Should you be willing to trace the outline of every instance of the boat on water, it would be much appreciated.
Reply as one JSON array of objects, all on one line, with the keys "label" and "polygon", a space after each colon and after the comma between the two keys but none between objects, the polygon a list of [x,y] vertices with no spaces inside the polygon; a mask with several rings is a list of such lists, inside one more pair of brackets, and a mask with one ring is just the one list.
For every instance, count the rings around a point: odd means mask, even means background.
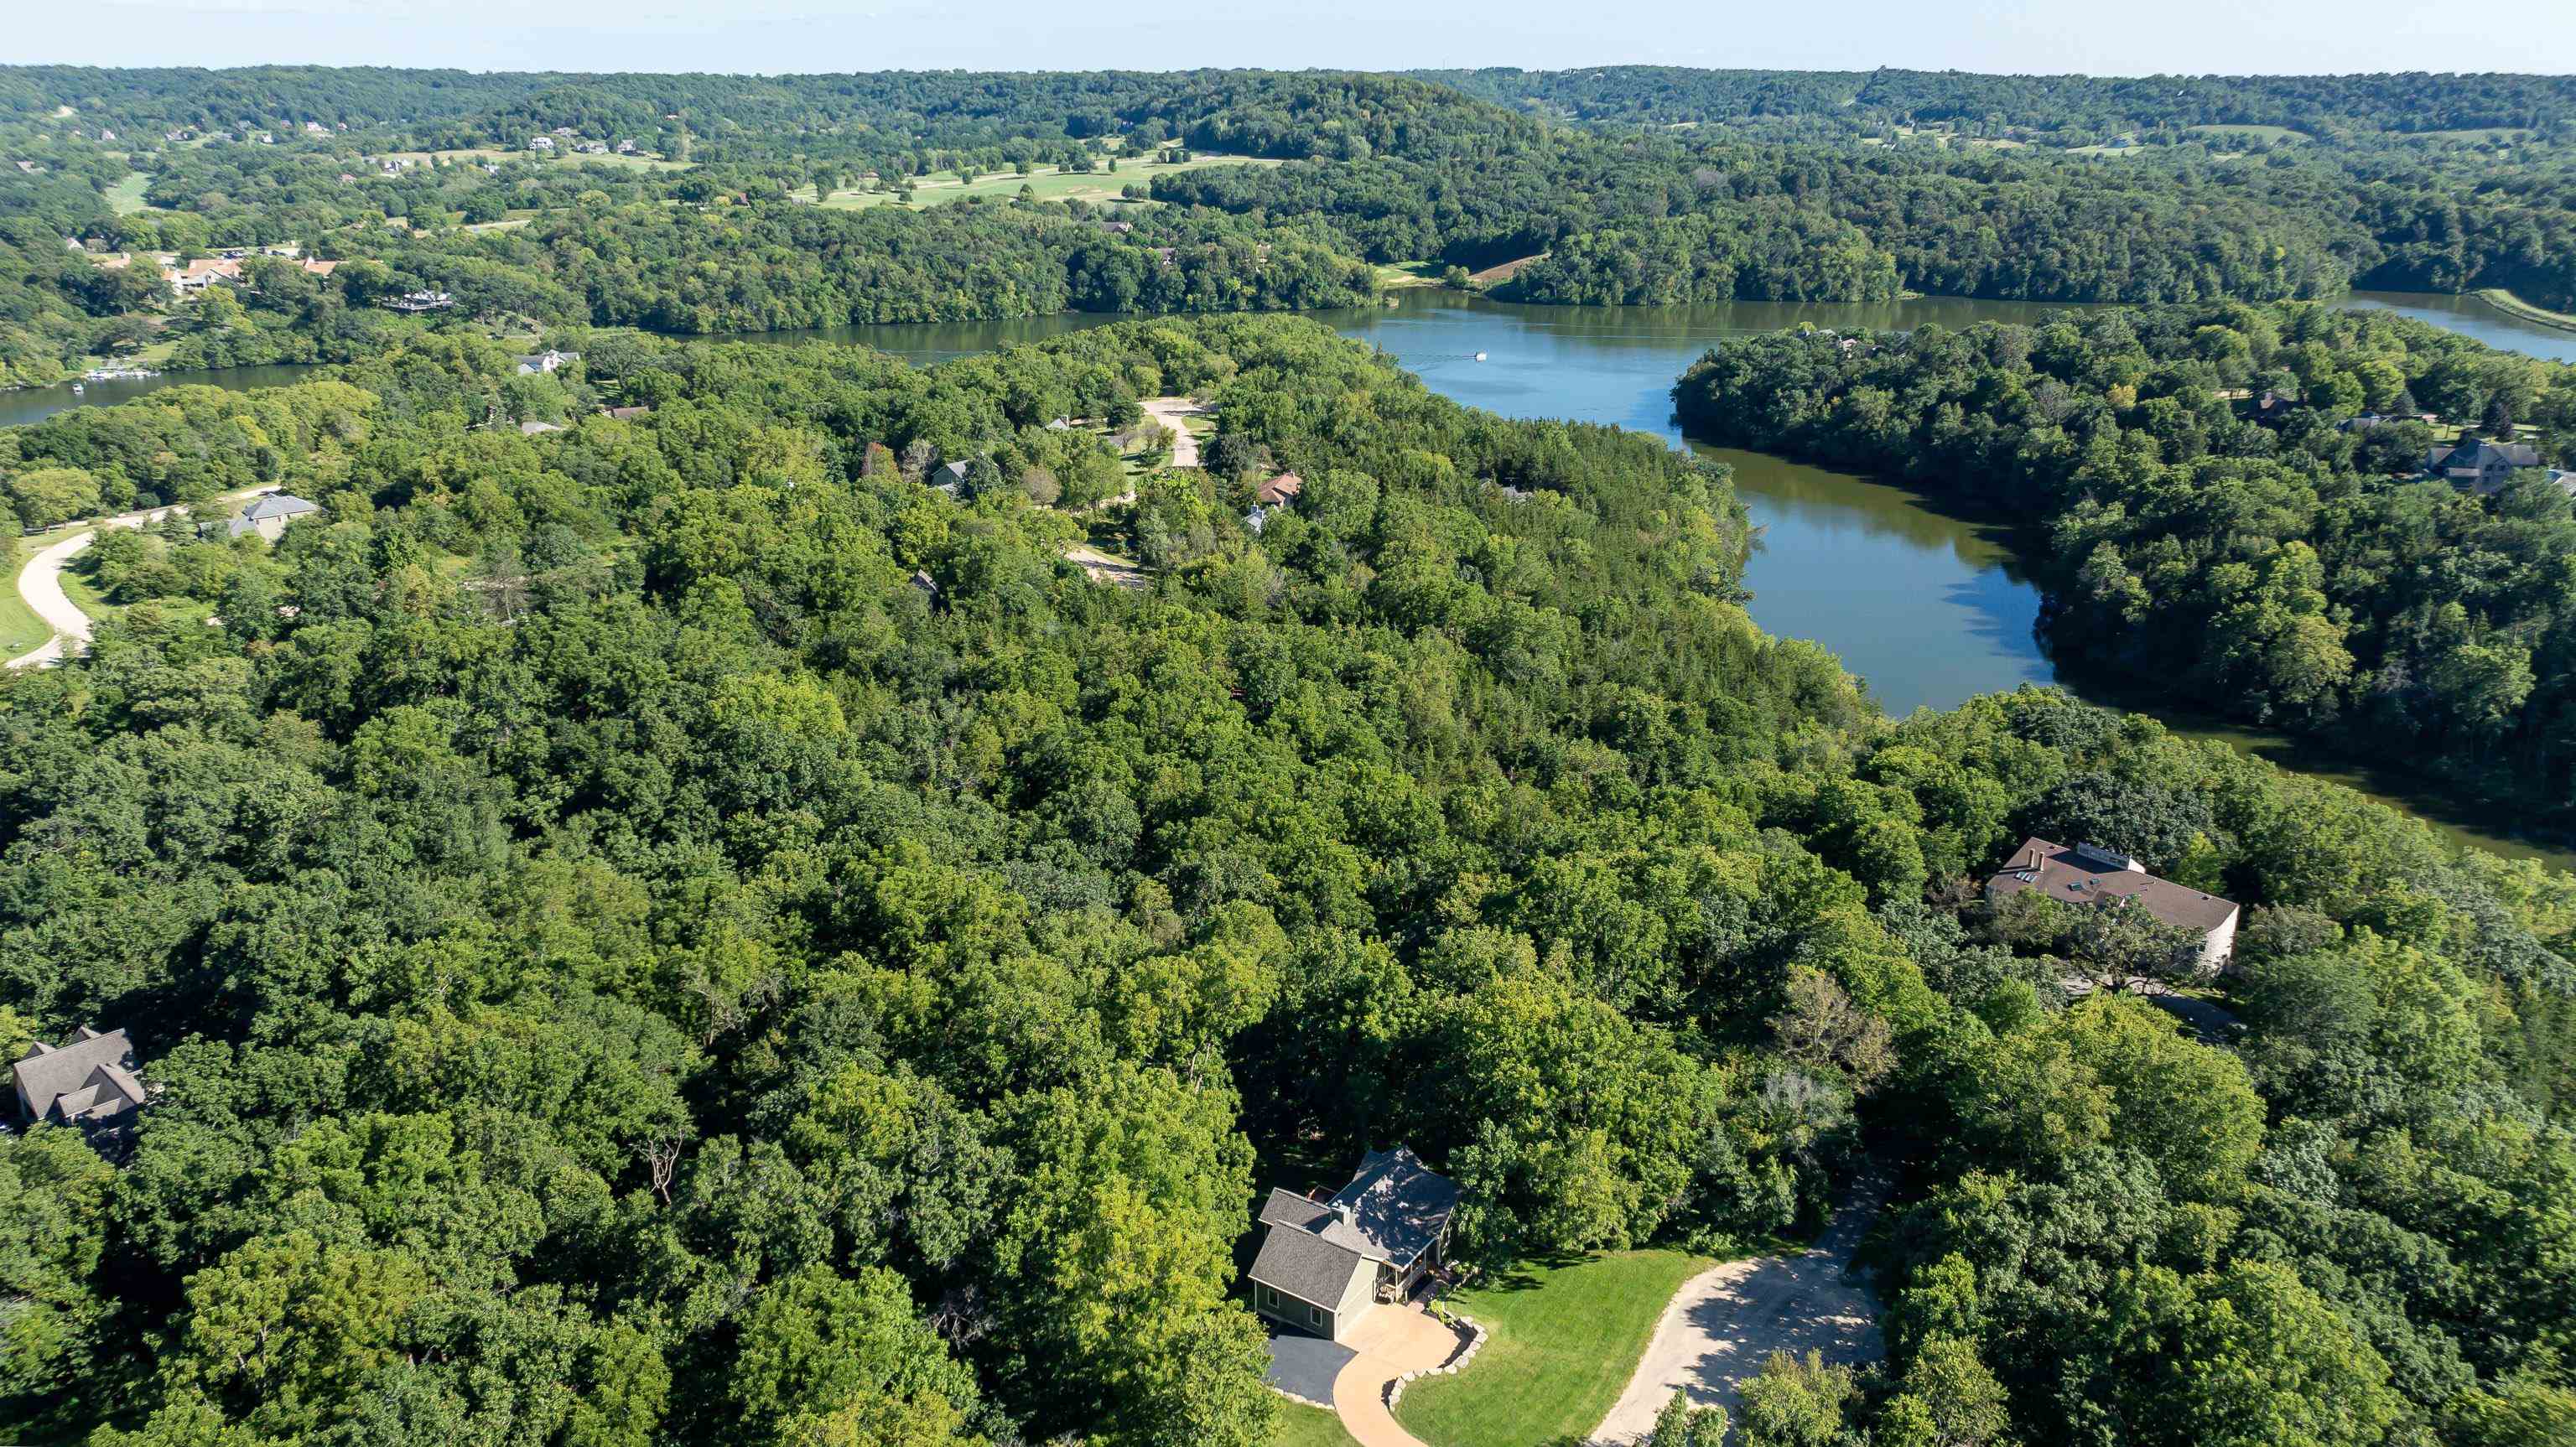
[{"label": "boat on water", "polygon": [[1473,360],[1480,363],[1486,361],[1488,357],[1487,353],[1483,351],[1479,351],[1473,355]]},{"label": "boat on water", "polygon": [[85,388],[81,383],[75,382],[70,387],[71,392],[75,394],[80,394],[85,392]]}]

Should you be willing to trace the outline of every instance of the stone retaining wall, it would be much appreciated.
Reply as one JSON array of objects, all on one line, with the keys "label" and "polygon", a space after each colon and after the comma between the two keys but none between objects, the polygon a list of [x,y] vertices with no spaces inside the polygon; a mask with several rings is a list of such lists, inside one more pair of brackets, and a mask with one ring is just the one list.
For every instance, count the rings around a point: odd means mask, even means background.
[{"label": "stone retaining wall", "polygon": [[1463,1315],[1454,1319],[1467,1329],[1464,1348],[1445,1363],[1437,1367],[1406,1373],[1390,1381],[1385,1388],[1385,1403],[1391,1412],[1399,1403],[1408,1384],[1416,1378],[1435,1375],[1453,1375],[1468,1366],[1480,1350],[1487,1337],[1487,1330]]}]

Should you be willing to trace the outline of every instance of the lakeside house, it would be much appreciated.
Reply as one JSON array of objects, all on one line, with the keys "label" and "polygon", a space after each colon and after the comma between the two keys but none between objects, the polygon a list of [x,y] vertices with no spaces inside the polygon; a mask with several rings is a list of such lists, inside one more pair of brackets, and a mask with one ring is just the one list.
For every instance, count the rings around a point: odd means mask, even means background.
[{"label": "lakeside house", "polygon": [[517,375],[549,374],[557,371],[564,363],[579,359],[580,353],[548,349],[539,353],[518,356],[516,360]]},{"label": "lakeside house", "polygon": [[454,305],[454,297],[446,291],[422,290],[405,294],[384,303],[389,309],[407,313],[419,313],[450,308]]},{"label": "lakeside house", "polygon": [[2482,494],[2492,494],[2509,483],[2515,470],[2540,466],[2538,451],[2528,444],[2495,442],[2471,437],[2451,447],[2435,447],[2427,453],[2426,473]]},{"label": "lakeside house", "polygon": [[2163,923],[2188,932],[2198,940],[2198,966],[2203,975],[2218,972],[2231,952],[2241,912],[2237,903],[2148,874],[2135,858],[2092,842],[2072,848],[2032,836],[2024,842],[1986,883],[1987,898],[1997,900],[2033,889],[2062,904],[2137,904]]},{"label": "lakeside house", "polygon": [[123,1118],[149,1102],[149,1091],[140,1078],[137,1056],[125,1029],[104,1032],[83,1025],[70,1042],[58,1047],[38,1041],[12,1068],[21,1118],[28,1124],[54,1123],[94,1130],[102,1126],[116,1127],[131,1123]]},{"label": "lakeside house", "polygon": [[551,137],[543,135],[531,137],[527,144],[527,150],[549,152],[555,149],[555,142]]},{"label": "lakeside house", "polygon": [[1292,471],[1283,471],[1262,482],[1256,489],[1256,501],[1266,507],[1286,507],[1302,492],[1302,479]]},{"label": "lakeside house", "polygon": [[1376,1304],[1405,1300],[1444,1261],[1451,1221],[1461,1194],[1456,1183],[1431,1171],[1408,1147],[1367,1153],[1351,1182],[1326,1201],[1275,1187],[1259,1211],[1259,1222],[1268,1230],[1250,1272],[1257,1312],[1271,1320],[1336,1341],[1344,1340]]}]

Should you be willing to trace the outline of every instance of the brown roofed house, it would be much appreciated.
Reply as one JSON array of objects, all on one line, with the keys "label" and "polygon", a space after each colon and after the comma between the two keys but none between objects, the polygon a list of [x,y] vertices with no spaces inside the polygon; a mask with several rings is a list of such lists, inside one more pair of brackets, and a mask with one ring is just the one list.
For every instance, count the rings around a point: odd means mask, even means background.
[{"label": "brown roofed house", "polygon": [[1337,1341],[1346,1340],[1360,1319],[1381,1301],[1403,1301],[1444,1258],[1450,1223],[1461,1193],[1455,1183],[1433,1172],[1406,1147],[1367,1154],[1351,1182],[1327,1201],[1274,1188],[1258,1215],[1268,1231],[1250,1273],[1257,1310],[1265,1317]]},{"label": "brown roofed house", "polygon": [[148,1102],[148,1092],[136,1073],[139,1067],[133,1047],[123,1028],[105,1033],[83,1025],[72,1040],[59,1048],[39,1042],[14,1065],[13,1072],[20,1110],[29,1123],[55,1123],[89,1128],[127,1123],[118,1119]]},{"label": "brown roofed house", "polygon": [[2069,847],[2034,837],[2025,841],[1987,882],[1986,893],[1992,900],[2038,888],[2049,898],[2066,904],[2137,903],[2165,924],[2192,932],[2200,941],[2199,967],[2203,973],[2216,973],[2230,954],[2240,915],[2238,904],[2146,873],[2132,856],[2093,843]]},{"label": "brown roofed house", "polygon": [[1302,479],[1293,471],[1283,471],[1261,483],[1256,490],[1256,501],[1266,507],[1286,506],[1302,492]]}]

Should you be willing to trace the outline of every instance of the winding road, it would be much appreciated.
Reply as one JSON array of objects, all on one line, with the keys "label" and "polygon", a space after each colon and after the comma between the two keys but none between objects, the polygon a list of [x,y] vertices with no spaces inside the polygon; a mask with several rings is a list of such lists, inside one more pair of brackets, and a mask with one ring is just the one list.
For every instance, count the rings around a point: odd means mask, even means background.
[{"label": "winding road", "polygon": [[1738,1388],[1775,1352],[1820,1352],[1828,1363],[1857,1364],[1883,1356],[1876,1300],[1852,1269],[1854,1255],[1885,1202],[1887,1184],[1871,1180],[1858,1188],[1813,1247],[1795,1255],[1756,1258],[1720,1264],[1685,1283],[1671,1300],[1625,1391],[1592,1436],[1594,1444],[1630,1444],[1648,1436],[1675,1390],[1685,1391],[1694,1405],[1739,1409]]},{"label": "winding road", "polygon": [[[6,667],[14,669],[46,665],[86,649],[91,635],[91,620],[73,603],[61,585],[61,571],[70,560],[89,547],[103,527],[141,528],[172,514],[186,514],[190,506],[175,505],[111,516],[44,548],[32,556],[18,574],[15,586],[26,603],[55,633],[43,646],[8,661]],[[240,501],[280,490],[272,486],[228,494],[210,501],[218,504]]]}]

